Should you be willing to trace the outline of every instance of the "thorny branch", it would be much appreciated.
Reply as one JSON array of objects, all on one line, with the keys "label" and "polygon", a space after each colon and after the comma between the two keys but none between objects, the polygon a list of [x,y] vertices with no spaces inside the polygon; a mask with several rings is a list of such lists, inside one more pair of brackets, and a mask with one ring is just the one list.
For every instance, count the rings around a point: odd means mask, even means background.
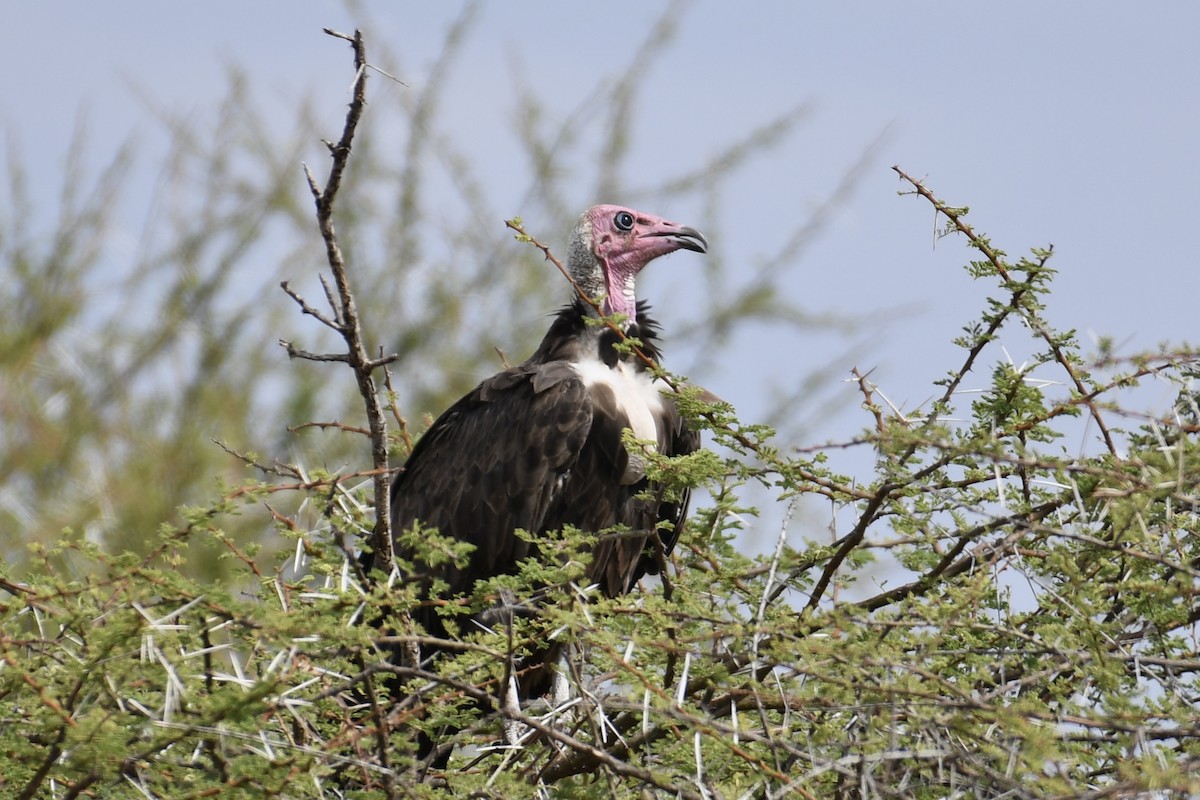
[{"label": "thorny branch", "polygon": [[[1006,320],[1014,314],[1020,315],[1047,345],[1056,362],[1068,374],[1077,396],[1055,407],[1055,415],[1076,404],[1085,405],[1095,422],[1110,453],[1116,456],[1118,451],[1108,427],[1094,399],[1114,384],[1087,386],[1062,348],[1038,314],[1028,307],[1027,296],[1031,290],[1029,283],[1014,280],[1001,255],[965,221],[962,210],[954,208],[941,201],[921,182],[911,177],[897,166],[894,171],[951,222],[984,256],[1011,293],[1007,304],[997,312],[988,315],[988,327],[974,337],[963,364],[951,375],[939,400],[934,403],[920,430],[928,430],[938,421],[940,409],[947,407],[984,349],[993,339]],[[868,528],[883,510],[892,494],[908,483],[884,482],[869,496],[854,528],[837,542],[837,549],[826,565],[811,594],[806,610],[811,611],[819,605],[838,571],[852,552],[862,544]],[[867,406],[875,415],[877,431],[883,435],[883,417],[873,402],[865,377],[854,371]],[[901,467],[918,452],[921,438],[916,436],[895,460],[895,466]],[[950,459],[944,455],[913,477],[918,478],[944,467]],[[1044,266],[1044,255],[1039,266]]]},{"label": "thorny branch", "polygon": [[348,41],[352,45],[356,74],[342,135],[337,143],[325,142],[333,159],[325,186],[322,190],[312,170],[305,164],[304,172],[315,203],[318,226],[325,245],[327,262],[333,275],[336,291],[331,293],[325,283],[332,318],[307,304],[285,281],[281,288],[309,315],[342,335],[346,345],[346,353],[316,354],[294,347],[291,342],[281,342],[291,357],[314,361],[345,362],[353,369],[366,412],[372,448],[375,524],[369,545],[375,554],[375,564],[385,573],[391,573],[392,553],[390,522],[390,479],[387,428],[383,407],[373,372],[394,360],[395,356],[371,358],[365,345],[361,322],[350,284],[347,267],[338,241],[333,219],[335,203],[351,153],[353,139],[366,104],[365,91],[368,67],[362,34],[357,29],[352,36],[325,28],[326,34]]},{"label": "thorny branch", "polygon": [[[680,785],[665,776],[658,775],[649,769],[632,764],[603,749],[580,739],[534,716],[506,707],[501,704],[496,711],[505,718],[524,725],[571,752],[583,754],[588,757],[593,765],[602,765],[616,775],[632,778],[648,786],[671,792],[673,796],[695,800],[703,800],[705,795]],[[439,683],[462,695],[483,703],[491,704],[494,699],[490,693],[473,684],[458,681],[440,674],[418,669],[396,665],[388,665],[387,671],[406,678],[412,678]]]},{"label": "thorny branch", "polygon": [[[1012,279],[999,253],[966,222],[961,211],[942,202],[920,181],[910,176],[897,166],[893,166],[893,170],[919,194],[933,205],[937,212],[943,214],[957,230],[966,236],[973,246],[981,252],[1007,285],[1018,286],[1013,295],[1014,310],[1019,307],[1030,326],[1046,343],[1058,363],[1072,380],[1075,390],[1082,396],[1086,396],[1089,391],[1070,360],[1064,354],[1061,346],[1054,338],[1040,316],[1017,302],[1027,289]],[[1106,423],[1095,404],[1089,402],[1087,406],[1103,438],[1108,451],[1114,456],[1118,455],[1118,450]]]}]

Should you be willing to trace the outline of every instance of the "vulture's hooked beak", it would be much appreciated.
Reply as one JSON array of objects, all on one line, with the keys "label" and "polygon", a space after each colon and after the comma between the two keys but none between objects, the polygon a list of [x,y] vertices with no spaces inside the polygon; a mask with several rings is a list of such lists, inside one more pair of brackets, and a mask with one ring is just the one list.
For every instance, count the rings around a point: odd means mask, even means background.
[{"label": "vulture's hooked beak", "polygon": [[671,229],[654,231],[645,235],[649,237],[662,237],[671,239],[677,248],[706,254],[708,244],[706,238],[697,230],[688,226],[678,226]]}]

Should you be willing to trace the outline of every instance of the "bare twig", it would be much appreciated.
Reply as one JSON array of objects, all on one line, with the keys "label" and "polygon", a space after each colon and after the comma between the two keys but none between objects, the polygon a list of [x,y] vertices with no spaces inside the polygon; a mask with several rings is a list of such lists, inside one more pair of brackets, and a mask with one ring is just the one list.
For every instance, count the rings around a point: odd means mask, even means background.
[{"label": "bare twig", "polygon": [[383,371],[384,377],[384,384],[389,396],[389,409],[396,423],[406,454],[411,452],[414,444],[408,429],[407,419],[401,413],[395,401],[395,391],[392,381],[391,372],[385,366]]},{"label": "bare twig", "polygon": [[331,428],[347,432],[370,436],[370,430],[362,427],[350,425],[336,421],[321,422],[311,421],[301,424],[287,427],[288,431],[294,433],[309,428],[318,428],[323,430]]},{"label": "bare twig", "polygon": [[295,347],[292,342],[280,339],[279,343],[285,350],[290,358],[298,358],[305,360],[324,362],[328,362],[351,363],[351,356],[343,353],[321,354],[314,353]]},{"label": "bare twig", "polygon": [[289,342],[282,342],[290,356],[319,361],[346,362],[353,369],[366,411],[371,442],[374,473],[375,525],[370,544],[378,567],[385,572],[390,572],[392,563],[390,520],[390,474],[388,458],[387,426],[373,371],[398,357],[382,356],[372,360],[365,346],[360,317],[350,286],[347,268],[337,237],[333,219],[334,204],[350,157],[353,138],[366,104],[365,93],[367,63],[363,38],[357,29],[352,36],[325,28],[327,34],[352,43],[356,71],[351,100],[340,139],[335,143],[328,143],[332,161],[325,187],[321,189],[311,169],[305,164],[304,173],[315,202],[318,226],[326,248],[327,261],[333,276],[335,289],[331,291],[328,284],[322,281],[335,318],[331,319],[309,306],[284,283],[282,288],[299,303],[303,311],[341,334],[346,344],[346,353],[317,355],[296,348]]},{"label": "bare twig", "polygon": [[318,310],[308,305],[306,301],[291,288],[288,281],[282,281],[280,285],[283,291],[299,305],[304,313],[312,316],[330,328],[340,333],[344,332],[343,325],[339,322],[332,320],[325,316]]}]

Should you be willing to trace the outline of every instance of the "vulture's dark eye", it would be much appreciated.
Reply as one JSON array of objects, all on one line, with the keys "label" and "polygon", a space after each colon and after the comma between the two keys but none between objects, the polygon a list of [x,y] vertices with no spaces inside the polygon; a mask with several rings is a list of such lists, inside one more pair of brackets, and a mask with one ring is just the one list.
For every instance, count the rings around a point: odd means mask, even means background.
[{"label": "vulture's dark eye", "polygon": [[627,231],[631,230],[634,224],[634,218],[632,214],[625,211],[621,211],[616,214],[614,218],[614,222],[617,228],[622,231]]}]

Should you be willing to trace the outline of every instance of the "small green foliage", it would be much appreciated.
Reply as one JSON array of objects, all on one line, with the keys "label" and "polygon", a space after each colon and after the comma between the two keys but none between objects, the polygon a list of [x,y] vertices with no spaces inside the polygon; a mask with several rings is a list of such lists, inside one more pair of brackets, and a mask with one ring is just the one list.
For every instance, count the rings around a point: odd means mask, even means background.
[{"label": "small green foliage", "polygon": [[520,233],[519,231],[523,230],[524,225],[522,217],[515,216],[505,221],[507,226],[517,232],[514,235],[514,239],[519,242],[526,243],[532,243],[532,237],[525,233]]}]

